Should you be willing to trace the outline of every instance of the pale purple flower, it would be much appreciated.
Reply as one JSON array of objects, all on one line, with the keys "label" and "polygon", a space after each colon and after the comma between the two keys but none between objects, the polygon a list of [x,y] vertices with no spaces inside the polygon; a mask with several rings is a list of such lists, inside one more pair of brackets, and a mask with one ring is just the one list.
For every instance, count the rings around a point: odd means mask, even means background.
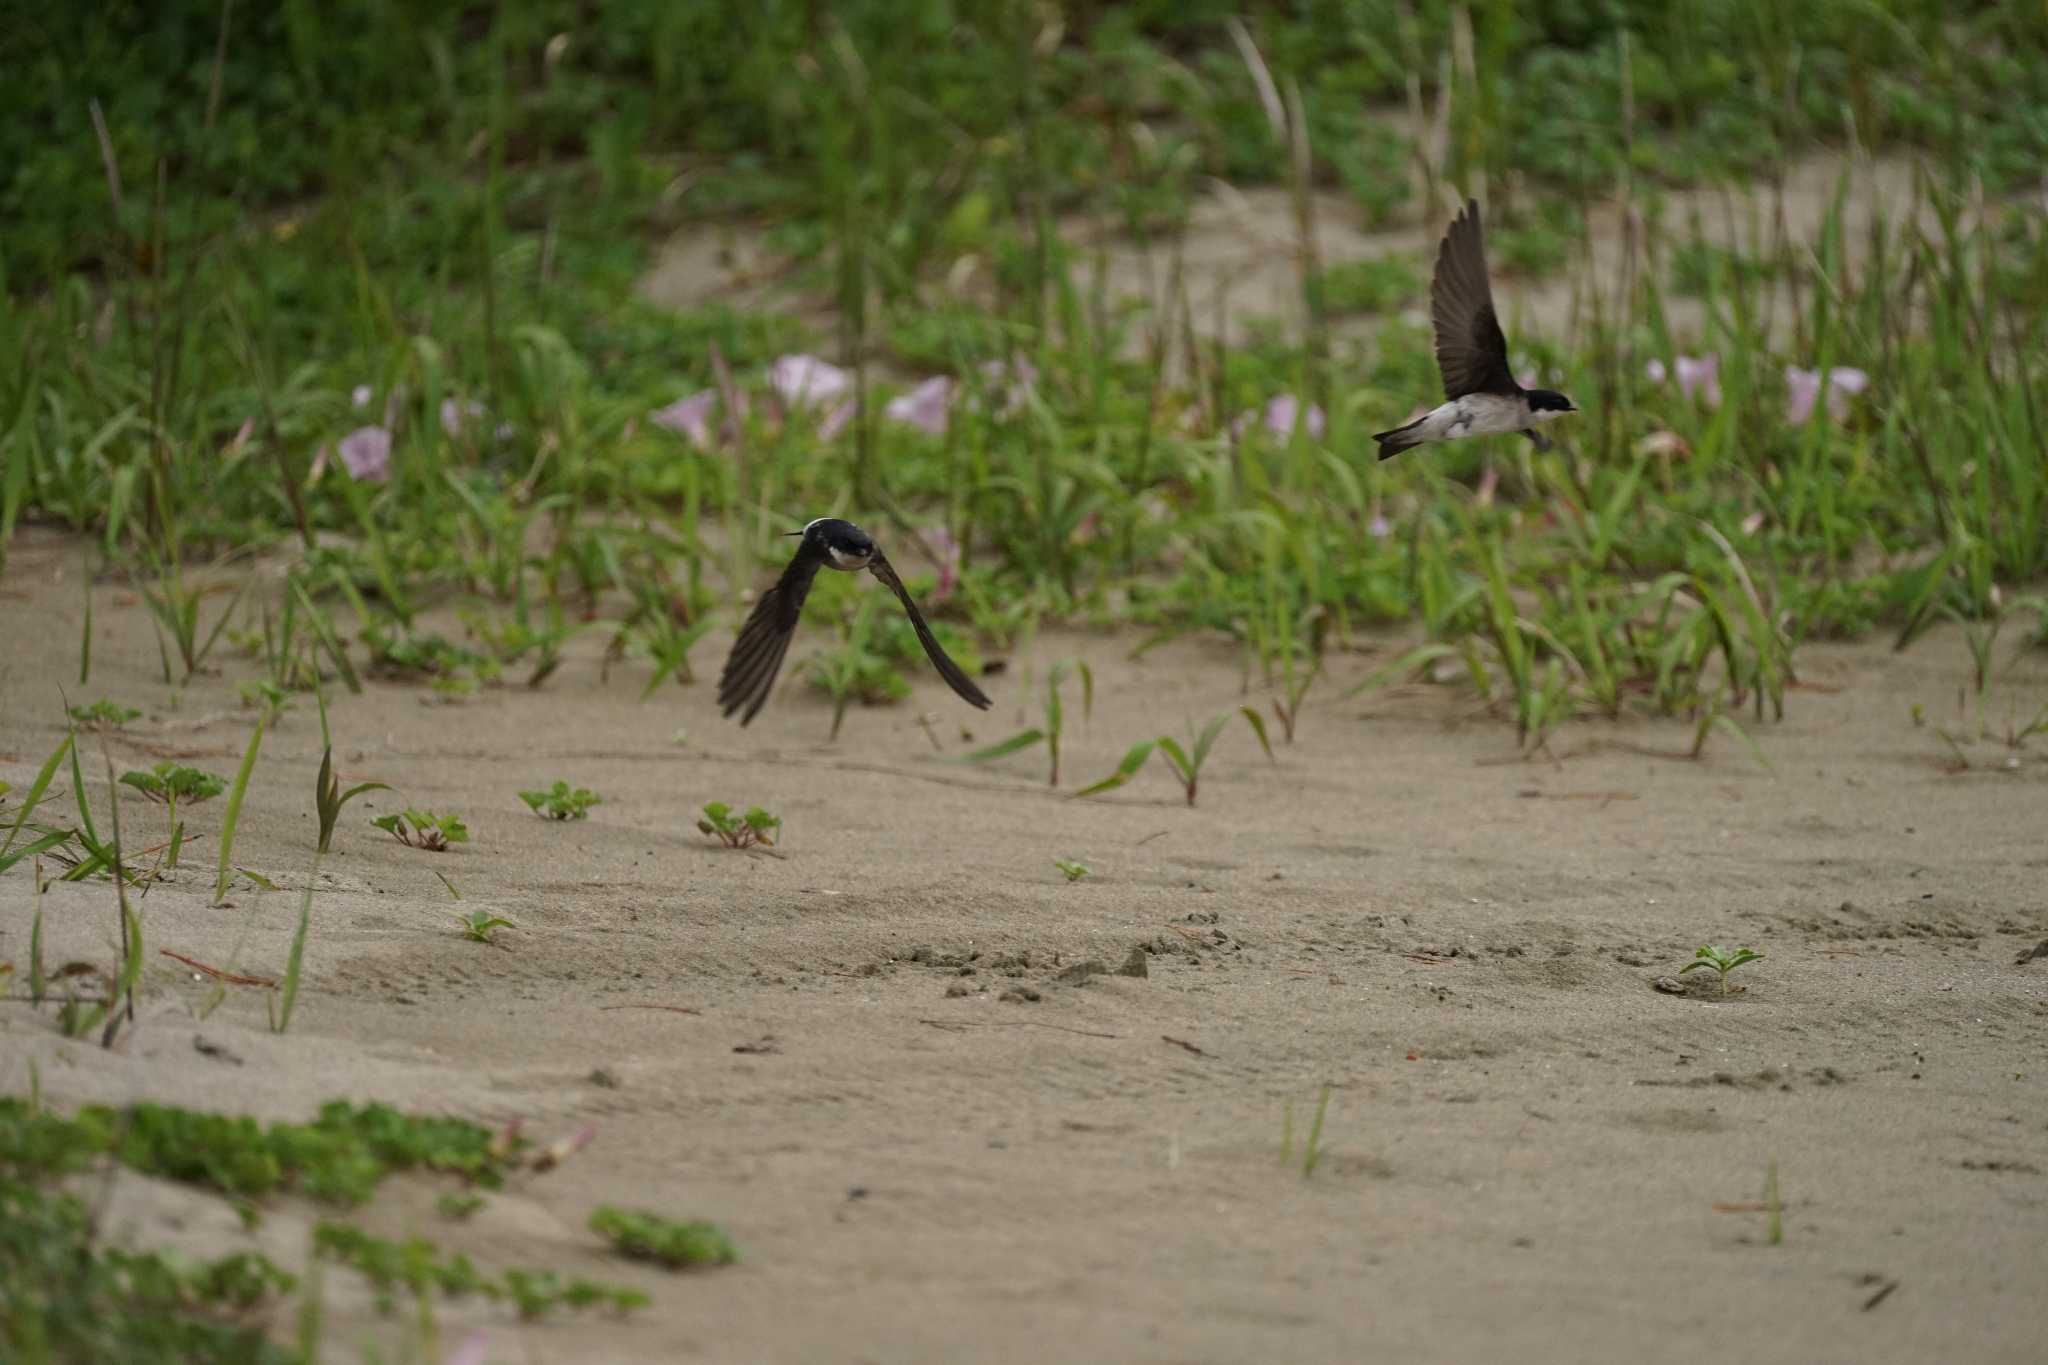
[{"label": "pale purple flower", "polygon": [[945,527],[932,527],[921,532],[920,537],[939,561],[938,580],[928,600],[935,604],[944,602],[952,596],[958,586],[958,574],[961,558],[961,547]]},{"label": "pale purple flower", "polygon": [[1367,528],[1368,534],[1376,539],[1385,540],[1392,534],[1391,524],[1383,514],[1376,513],[1371,519]]},{"label": "pale purple flower", "polygon": [[822,407],[846,395],[852,386],[852,377],[848,372],[808,354],[789,354],[776,359],[770,369],[770,385],[782,400],[790,408]]},{"label": "pale purple flower", "polygon": [[1022,409],[1037,384],[1039,373],[1032,361],[1022,357],[1007,360],[999,359],[984,362],[979,368],[990,390],[1001,389],[1002,399],[996,410],[997,417],[1008,417]]},{"label": "pale purple flower", "polygon": [[710,422],[713,409],[718,400],[718,391],[708,389],[681,399],[650,414],[650,419],[654,424],[686,437],[701,450],[710,448],[712,441]]},{"label": "pale purple flower", "polygon": [[[1677,382],[1682,395],[1688,400],[1697,399],[1709,408],[1718,408],[1722,399],[1718,378],[1718,354],[1697,357],[1680,355],[1675,357]],[[1662,359],[1652,358],[1645,364],[1645,373],[1652,382],[1661,385],[1670,376]]]},{"label": "pale purple flower", "polygon": [[884,416],[888,419],[913,426],[931,436],[943,436],[948,426],[948,406],[954,381],[944,375],[925,380],[907,393],[890,400],[884,407]]},{"label": "pale purple flower", "polygon": [[851,423],[856,414],[857,406],[856,400],[848,398],[830,411],[818,424],[817,433],[820,440],[828,442],[837,438]]},{"label": "pale purple flower", "polygon": [[1282,394],[1270,400],[1264,412],[1264,424],[1269,432],[1284,438],[1292,435],[1298,426],[1305,429],[1311,439],[1321,439],[1326,429],[1325,418],[1319,406],[1310,403],[1304,408],[1299,399],[1292,394]]},{"label": "pale purple flower", "polygon": [[464,427],[471,422],[484,416],[485,408],[475,400],[459,401],[451,397],[442,399],[439,409],[439,420],[444,431],[451,440],[459,438]]},{"label": "pale purple flower", "polygon": [[1541,376],[1538,370],[1530,369],[1517,375],[1517,383],[1526,389],[1538,387]]},{"label": "pale purple flower", "polygon": [[351,404],[354,409],[361,409],[367,407],[373,396],[373,389],[365,383],[354,387],[351,392]]},{"label": "pale purple flower", "polygon": [[1756,511],[1745,517],[1741,523],[1741,530],[1748,535],[1755,535],[1765,522],[1765,514],[1761,511]]},{"label": "pale purple flower", "polygon": [[341,439],[337,447],[338,458],[353,480],[369,483],[382,483],[388,479],[392,440],[390,431],[380,426],[364,426],[353,431]]},{"label": "pale purple flower", "polygon": [[1835,367],[1829,371],[1824,382],[1820,370],[1788,366],[1785,372],[1788,392],[1787,423],[1794,426],[1804,425],[1811,417],[1818,402],[1825,393],[1828,415],[1835,423],[1845,421],[1849,415],[1851,398],[1868,387],[1868,376],[1864,371],[1849,367]]},{"label": "pale purple flower", "polygon": [[[1311,439],[1321,439],[1326,428],[1324,415],[1319,406],[1310,404],[1305,407],[1295,395],[1283,394],[1270,399],[1260,417],[1262,426],[1270,433],[1284,440],[1292,436],[1298,425],[1304,428]],[[1251,420],[1251,414],[1243,414],[1232,423],[1231,431],[1233,438],[1241,438]]]},{"label": "pale purple flower", "polygon": [[1683,396],[1689,400],[1697,399],[1710,409],[1717,408],[1721,402],[1721,392],[1718,380],[1718,355],[1698,357],[1679,355],[1676,359],[1677,382]]}]

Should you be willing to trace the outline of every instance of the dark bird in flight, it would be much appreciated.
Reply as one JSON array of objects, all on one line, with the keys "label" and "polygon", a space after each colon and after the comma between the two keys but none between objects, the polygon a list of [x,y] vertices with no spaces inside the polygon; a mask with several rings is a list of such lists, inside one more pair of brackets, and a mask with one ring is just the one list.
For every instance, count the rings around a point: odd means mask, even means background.
[{"label": "dark bird in flight", "polygon": [[811,521],[803,530],[785,534],[801,538],[795,555],[775,585],[759,598],[740,630],[724,668],[719,687],[719,703],[726,718],[743,707],[740,724],[748,724],[764,705],[800,620],[802,605],[821,567],[847,572],[867,570],[897,595],[924,650],[939,674],[962,699],[983,710],[993,703],[944,651],[888,560],[865,531],[844,519],[823,518]]},{"label": "dark bird in flight", "polygon": [[1537,429],[1538,425],[1578,410],[1565,394],[1547,389],[1522,389],[1511,372],[1506,343],[1493,304],[1484,252],[1479,204],[1472,199],[1450,226],[1441,243],[1430,292],[1436,354],[1447,401],[1405,426],[1375,435],[1382,461],[1416,444],[1522,431],[1541,451],[1551,444]]}]

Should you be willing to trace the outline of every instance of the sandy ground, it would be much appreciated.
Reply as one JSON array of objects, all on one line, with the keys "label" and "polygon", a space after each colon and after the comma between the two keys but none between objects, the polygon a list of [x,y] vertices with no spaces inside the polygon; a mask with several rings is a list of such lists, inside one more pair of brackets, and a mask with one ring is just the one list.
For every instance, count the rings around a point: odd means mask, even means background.
[{"label": "sandy ground", "polygon": [[[501,687],[456,707],[389,683],[333,707],[344,771],[468,818],[475,842],[441,856],[401,848],[352,806],[318,884],[304,995],[289,1035],[266,1031],[264,990],[239,989],[202,1021],[209,986],[156,949],[251,973],[281,972],[312,849],[318,722],[303,703],[265,742],[234,859],[280,884],[208,907],[219,803],[197,811],[190,871],[148,893],[141,1023],[113,1053],[57,1037],[47,1011],[0,1010],[0,1090],[65,1104],[150,1098],[287,1119],[341,1096],[596,1138],[558,1171],[520,1179],[467,1224],[434,1213],[435,1181],[392,1180],[364,1218],[386,1234],[414,1228],[491,1266],[537,1265],[644,1285],[655,1306],[627,1320],[566,1318],[522,1328],[502,1309],[455,1305],[441,1315],[445,1342],[481,1326],[493,1361],[1006,1361],[1659,1360],[2040,1361],[2048,1339],[2048,960],[2015,962],[2048,936],[2048,745],[1973,744],[1968,772],[1908,712],[1950,717],[1967,660],[1957,637],[1938,634],[1901,656],[1876,643],[1808,648],[1785,723],[1758,731],[1773,772],[1720,741],[1700,763],[1650,756],[1688,741],[1675,725],[1574,725],[1555,741],[1558,761],[1515,761],[1511,732],[1445,688],[1312,697],[1299,739],[1270,766],[1242,729],[1222,740],[1193,810],[1160,772],[1086,803],[1047,790],[1036,758],[969,770],[935,756],[917,714],[956,752],[963,722],[984,742],[1027,720],[1024,678],[1057,656],[1089,658],[1100,683],[1094,718],[1069,738],[1069,773],[1102,774],[1133,739],[1240,702],[1235,656],[1191,643],[1128,660],[1128,639],[1051,637],[990,681],[997,711],[974,715],[925,674],[911,706],[855,713],[834,745],[824,702],[788,684],[749,731],[719,721],[706,684],[640,702],[634,669],[602,685],[588,649],[539,692]],[[59,686],[77,693],[78,558],[66,541],[26,530],[0,589],[0,776],[22,787],[59,738]],[[232,773],[251,724],[231,698],[255,665],[233,657],[171,699],[135,595],[101,586],[90,688],[148,712],[107,744],[118,768],[169,755]],[[612,1260],[582,1225],[606,1200],[719,1221],[744,1248],[741,1266],[671,1277]],[[215,1251],[244,1243],[220,1203],[131,1177],[113,1181],[107,1226],[118,1236]],[[105,885],[53,887],[44,904],[52,957],[113,961],[112,891]],[[720,851],[692,827],[698,805],[759,800],[788,818],[781,858]],[[1735,996],[1654,989],[1706,940],[1761,948]],[[335,1360],[399,1339],[348,1274],[325,1277]],[[562,777],[606,797],[588,822],[550,826],[524,812],[514,790]],[[32,888],[25,867],[0,879],[0,960],[26,964]],[[438,873],[518,926],[490,947],[461,939]],[[2019,660],[1993,693],[1993,720],[2048,700],[2048,657]],[[1334,1087],[1313,1178],[1279,1161],[1288,1107],[1298,1150],[1322,1085]],[[301,1262],[312,1207],[282,1200],[257,1235],[283,1261]],[[1784,1243],[1769,1246],[1756,1202],[1775,1161],[1784,1199]],[[1123,965],[1137,948],[1146,975],[1071,977],[1076,964]],[[1062,855],[1095,869],[1070,886],[1051,863]],[[724,636],[699,646],[699,672],[715,672]],[[131,799],[131,832],[162,820]]]},{"label": "sandy ground", "polygon": [[[1184,301],[1171,299],[1171,249],[1164,240],[1147,247],[1087,216],[1061,219],[1061,236],[1074,252],[1076,286],[1092,290],[1098,268],[1113,308],[1141,300],[1159,317],[1172,312],[1177,341],[1183,313],[1198,338],[1240,344],[1261,327],[1300,337],[1307,322],[1298,263],[1299,233],[1288,190],[1207,182],[1193,198],[1181,261]],[[1781,240],[1795,251],[1813,248],[1839,199],[1845,262],[1856,269],[1868,258],[1872,221],[1882,220],[1894,236],[1913,227],[1938,238],[1938,219],[1914,185],[1920,169],[1908,158],[1814,153],[1789,164],[1780,195],[1767,185],[1657,189],[1663,230],[1654,244],[1660,268],[1696,239],[1753,257],[1767,255]],[[835,335],[836,313],[827,288],[810,289],[760,231],[739,223],[698,223],[677,232],[660,249],[640,288],[656,303],[685,310],[723,304],[746,312],[785,312],[827,339]],[[1645,267],[1642,240],[1631,251],[1628,215],[1619,200],[1590,205],[1586,236],[1560,270],[1537,280],[1512,273],[1496,259],[1496,291],[1509,337],[1534,334],[1571,345],[1598,310],[1611,314],[1616,288]],[[1407,259],[1425,284],[1442,234],[1460,202],[1448,188],[1429,206],[1419,186],[1405,207],[1383,226],[1369,226],[1355,200],[1336,191],[1312,195],[1318,256],[1326,268],[1388,256]],[[922,286],[925,299],[987,303],[991,290],[988,264],[972,254]],[[1664,315],[1679,345],[1696,344],[1708,331],[1703,301],[1671,291],[1665,274]],[[1760,292],[1758,329],[1782,338],[1800,303],[1782,284]],[[1379,314],[1354,313],[1332,319],[1332,336],[1341,341],[1369,342],[1386,322]],[[1150,344],[1151,322],[1133,328],[1128,344],[1134,355]],[[1421,291],[1404,314],[1416,326],[1428,325]],[[1170,372],[1183,374],[1187,357],[1176,344],[1167,353]]]}]

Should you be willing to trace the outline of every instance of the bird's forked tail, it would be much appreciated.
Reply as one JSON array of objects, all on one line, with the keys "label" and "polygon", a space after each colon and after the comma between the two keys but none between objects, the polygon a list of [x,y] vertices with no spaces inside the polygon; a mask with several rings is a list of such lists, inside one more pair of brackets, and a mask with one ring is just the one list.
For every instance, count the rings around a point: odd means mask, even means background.
[{"label": "bird's forked tail", "polygon": [[1408,424],[1392,430],[1376,434],[1374,438],[1379,444],[1379,460],[1386,460],[1408,448],[1424,443],[1424,439],[1417,432],[1426,419],[1426,415]]}]

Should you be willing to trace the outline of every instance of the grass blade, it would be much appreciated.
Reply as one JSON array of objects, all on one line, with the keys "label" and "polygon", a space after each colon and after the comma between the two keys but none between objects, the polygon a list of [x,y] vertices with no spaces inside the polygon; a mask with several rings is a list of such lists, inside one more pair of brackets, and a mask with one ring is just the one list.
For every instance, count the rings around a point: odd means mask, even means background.
[{"label": "grass blade", "polygon": [[1268,734],[1264,720],[1258,711],[1248,706],[1240,707],[1240,712],[1251,726],[1269,762],[1277,762]]},{"label": "grass blade", "polygon": [[218,863],[215,906],[224,904],[232,874],[231,861],[232,847],[244,798],[258,755],[264,732],[264,722],[259,719],[230,792],[224,815]]},{"label": "grass blade", "polygon": [[1010,737],[998,743],[965,755],[953,757],[952,761],[972,763],[986,762],[1018,752],[1041,742],[1046,738],[1045,732],[1037,728],[1032,728]]},{"label": "grass blade", "polygon": [[1126,754],[1115,771],[1110,776],[1075,793],[1076,799],[1120,787],[1133,778],[1142,768],[1153,752],[1155,741],[1146,740],[1134,745]]},{"label": "grass blade", "polygon": [[0,844],[0,855],[10,849],[23,828],[30,814],[39,804],[51,781],[58,766],[67,756],[75,752],[76,730],[70,732],[46,761],[25,796],[4,844]]},{"label": "grass blade", "polygon": [[295,1005],[302,968],[304,948],[309,931],[311,902],[320,864],[320,855],[316,853],[303,890],[299,919],[290,948],[280,991],[278,1014],[274,1031],[281,1034],[287,1030]]},{"label": "grass blade", "polygon": [[72,836],[72,830],[52,830],[17,851],[0,856],[0,873],[3,873],[18,863],[67,842]]}]

